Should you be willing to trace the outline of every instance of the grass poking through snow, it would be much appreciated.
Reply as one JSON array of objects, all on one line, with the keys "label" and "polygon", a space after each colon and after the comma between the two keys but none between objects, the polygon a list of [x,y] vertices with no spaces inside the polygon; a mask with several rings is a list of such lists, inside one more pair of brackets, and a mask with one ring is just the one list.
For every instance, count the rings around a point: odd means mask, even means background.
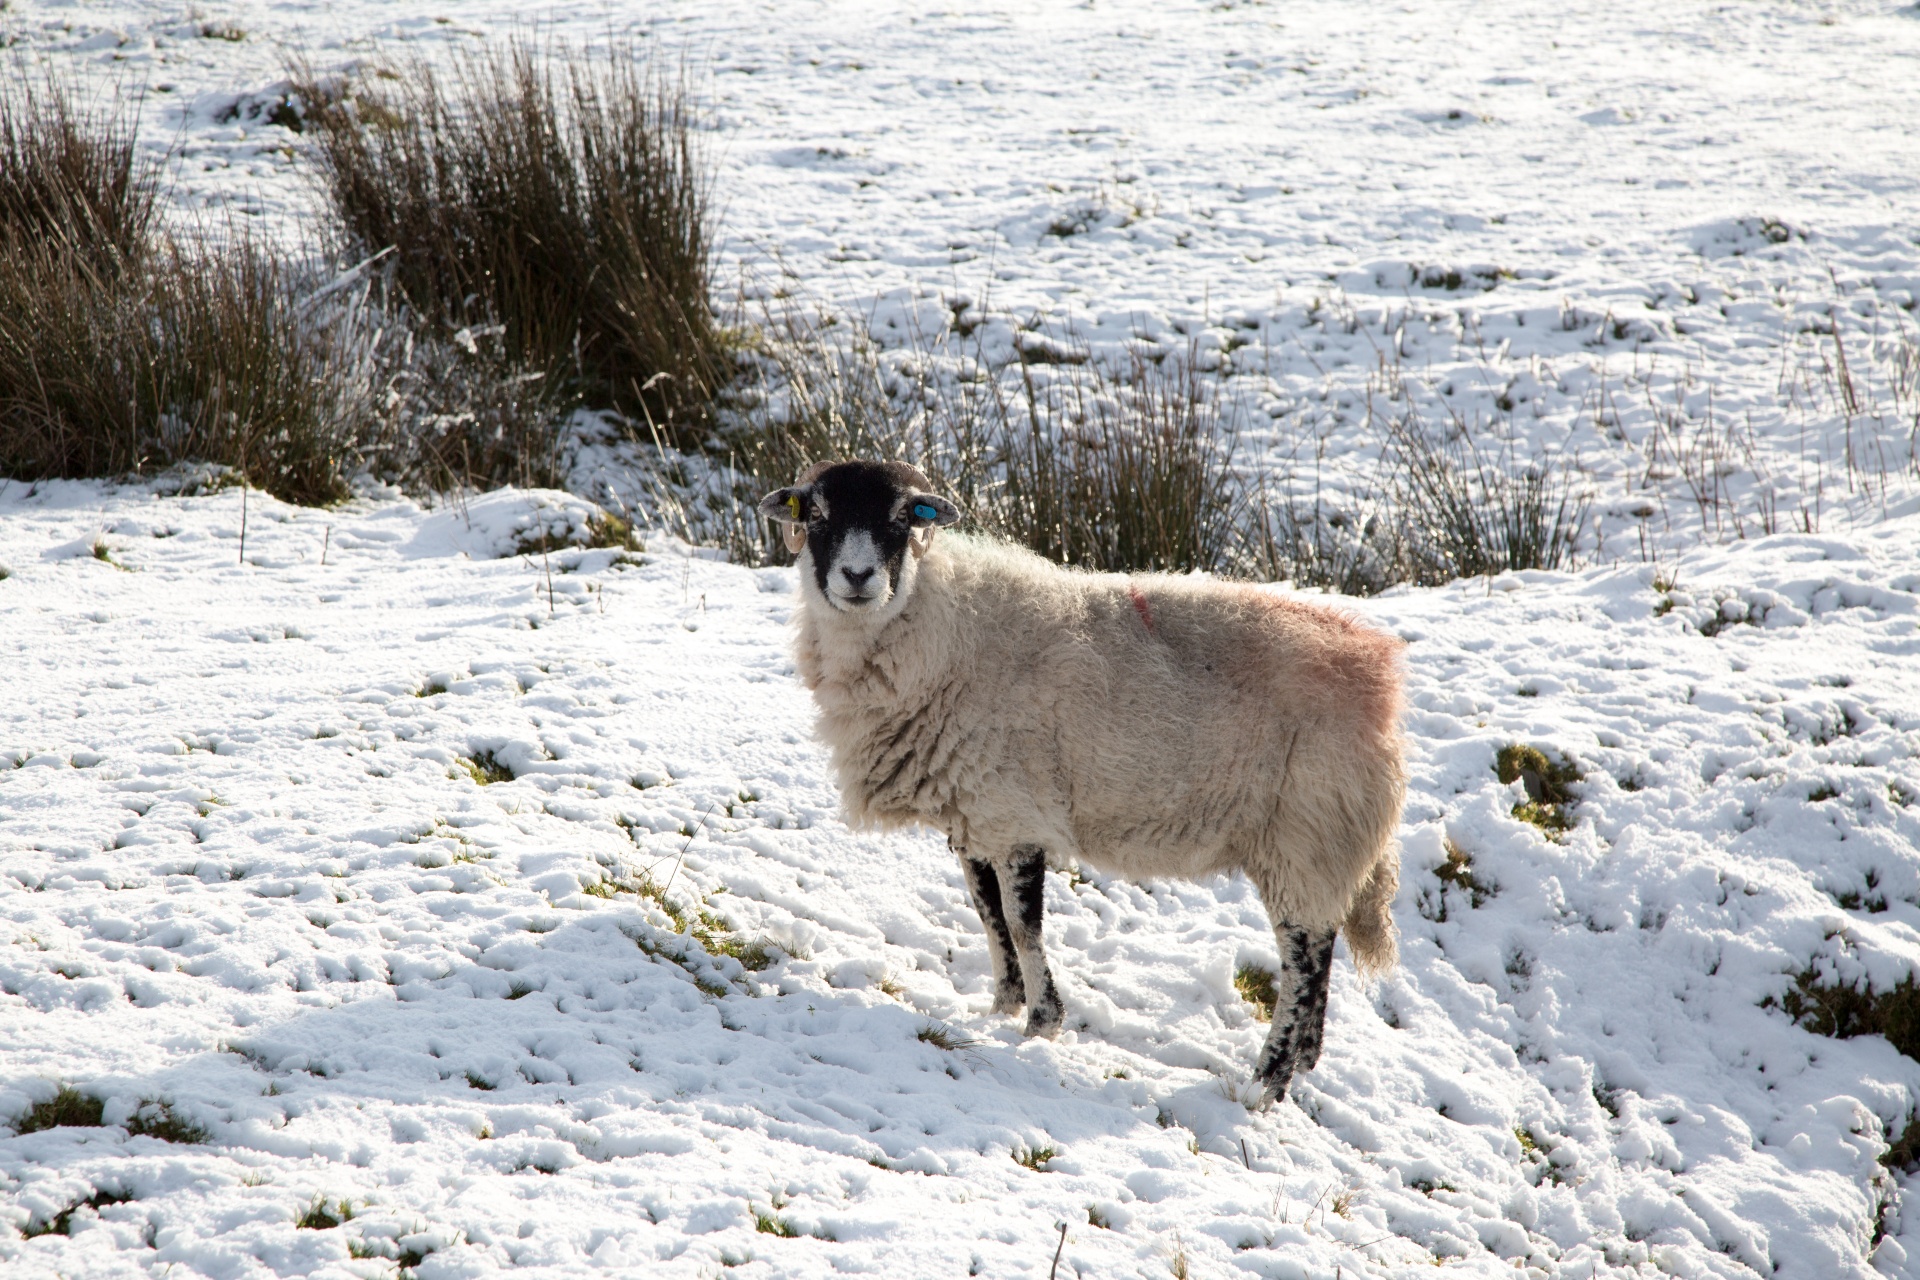
[{"label": "grass poking through snow", "polygon": [[63,1084],[52,1099],[34,1105],[15,1124],[15,1132],[22,1135],[59,1127],[99,1127],[103,1125],[103,1101]]},{"label": "grass poking through snow", "polygon": [[1527,797],[1512,807],[1513,816],[1538,828],[1551,839],[1560,839],[1573,825],[1571,810],[1577,801],[1570,788],[1583,778],[1578,766],[1568,759],[1552,760],[1538,748],[1511,743],[1498,751],[1494,773],[1503,784],[1521,782]]},{"label": "grass poking through snow", "polygon": [[1245,963],[1236,970],[1233,981],[1236,990],[1240,996],[1250,1007],[1255,1018],[1261,1022],[1271,1022],[1277,1002],[1274,974],[1265,968]]}]

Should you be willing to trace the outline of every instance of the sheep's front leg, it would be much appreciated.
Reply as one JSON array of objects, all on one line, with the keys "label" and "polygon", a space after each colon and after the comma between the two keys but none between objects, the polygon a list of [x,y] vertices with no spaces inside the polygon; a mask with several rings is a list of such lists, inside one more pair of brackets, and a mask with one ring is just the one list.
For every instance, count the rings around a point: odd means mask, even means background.
[{"label": "sheep's front leg", "polygon": [[1044,956],[1043,937],[1045,853],[1038,845],[1016,845],[1001,877],[1002,901],[1020,971],[1024,978],[1028,1015],[1025,1034],[1049,1038],[1057,1034],[1064,1020],[1064,1008]]},{"label": "sheep's front leg", "polygon": [[1278,976],[1273,1021],[1256,1070],[1267,1102],[1284,1096],[1297,1070],[1311,1070],[1318,1060],[1322,1043],[1335,930],[1302,928],[1284,924],[1275,928],[1283,953],[1282,973]]},{"label": "sheep's front leg", "polygon": [[994,984],[993,1012],[1011,1015],[1019,1010],[1025,997],[1022,970],[1004,908],[1000,880],[993,863],[969,857],[965,851],[955,846],[966,884],[986,933]]}]

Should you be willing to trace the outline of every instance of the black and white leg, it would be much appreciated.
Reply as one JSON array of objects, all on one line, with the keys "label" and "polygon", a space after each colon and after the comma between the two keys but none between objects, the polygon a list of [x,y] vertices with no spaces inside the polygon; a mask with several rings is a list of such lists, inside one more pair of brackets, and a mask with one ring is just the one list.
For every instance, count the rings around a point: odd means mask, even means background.
[{"label": "black and white leg", "polygon": [[1002,902],[1020,972],[1024,979],[1027,1013],[1026,1035],[1050,1038],[1058,1033],[1064,1020],[1064,1008],[1045,958],[1043,940],[1045,853],[1038,845],[1015,846],[1001,876]]},{"label": "black and white leg", "polygon": [[1325,933],[1324,941],[1315,945],[1312,954],[1312,967],[1308,993],[1310,1002],[1297,1030],[1296,1072],[1309,1072],[1316,1067],[1321,1055],[1329,996],[1334,936],[1335,931],[1330,930]]},{"label": "black and white leg", "polygon": [[1264,1098],[1269,1101],[1283,1096],[1297,1071],[1310,1070],[1317,1063],[1321,1049],[1335,929],[1311,929],[1282,924],[1275,929],[1283,955],[1282,971],[1276,981],[1276,998],[1272,1026],[1256,1067]]},{"label": "black and white leg", "polygon": [[1001,885],[995,867],[989,862],[970,857],[963,851],[956,849],[967,886],[987,936],[994,986],[993,1013],[1010,1014],[1018,1011],[1026,997],[1021,967],[1003,906]]}]

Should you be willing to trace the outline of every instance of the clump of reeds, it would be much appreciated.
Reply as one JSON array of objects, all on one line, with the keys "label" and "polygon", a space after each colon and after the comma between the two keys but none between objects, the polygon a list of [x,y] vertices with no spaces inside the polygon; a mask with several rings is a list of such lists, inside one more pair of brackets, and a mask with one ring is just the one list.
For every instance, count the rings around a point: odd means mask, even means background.
[{"label": "clump of reeds", "polygon": [[[1344,508],[1265,470],[1236,464],[1240,402],[1197,349],[1153,350],[1136,343],[1118,362],[1100,358],[1071,332],[1022,346],[996,367],[978,349],[957,362],[937,338],[912,335],[904,351],[886,352],[854,324],[796,321],[789,314],[761,326],[760,386],[730,437],[741,503],[790,480],[807,462],[860,456],[911,461],[967,512],[972,524],[1064,563],[1105,571],[1198,571],[1369,595],[1400,583],[1432,584],[1508,570],[1572,565],[1589,501],[1556,459],[1492,457],[1464,434],[1438,444],[1409,416],[1389,423],[1389,479]],[[769,534],[751,521],[727,540],[735,558],[771,562],[782,555]]]},{"label": "clump of reeds", "polygon": [[77,103],[73,87],[51,76],[37,81],[18,66],[9,86],[0,92],[0,246],[52,242],[73,255],[103,266],[137,264],[151,247],[158,189],[156,161],[141,154],[132,108],[123,103],[109,111]]},{"label": "clump of reeds", "polygon": [[339,274],[288,256],[234,226],[165,232],[155,217],[163,159],[144,155],[128,106],[85,107],[69,84],[23,79],[0,91],[0,474],[29,479],[138,474],[190,460],[219,464],[290,502],[329,502],[345,497],[352,476],[366,472],[413,489],[552,483],[558,477],[558,410],[546,380],[508,350],[501,327],[436,325],[414,310],[376,261]]},{"label": "clump of reeds", "polygon": [[299,67],[294,78],[329,207],[348,246],[363,256],[391,249],[390,278],[410,309],[430,327],[498,333],[513,376],[536,375],[553,384],[548,393],[652,422],[675,446],[698,448],[706,441],[708,405],[728,372],[724,337],[713,313],[711,170],[700,148],[685,75],[666,72],[618,42],[601,56],[527,37],[454,57],[439,69],[418,57],[395,69],[330,83]]},{"label": "clump of reeds", "polygon": [[302,317],[293,275],[283,261],[246,236],[162,235],[154,219],[159,162],[143,159],[128,111],[83,108],[68,85],[49,80],[0,90],[0,472],[25,478],[111,475],[195,459],[235,466],[290,501],[326,501],[343,495],[342,456],[364,410],[333,366],[327,336]]},{"label": "clump of reeds", "polygon": [[[1044,364],[1021,355],[1007,368],[964,378],[942,377],[927,339],[897,368],[873,341],[844,323],[825,324],[786,316],[762,326],[759,394],[730,440],[746,489],[778,487],[813,460],[875,457],[911,461],[967,512],[972,524],[1064,563],[1102,570],[1233,571],[1240,548],[1239,514],[1247,494],[1230,466],[1232,438],[1219,391],[1188,354],[1130,358],[1117,365],[1094,358],[1083,346],[1060,343],[1077,358]],[[770,538],[751,548],[763,559],[780,555]]]}]

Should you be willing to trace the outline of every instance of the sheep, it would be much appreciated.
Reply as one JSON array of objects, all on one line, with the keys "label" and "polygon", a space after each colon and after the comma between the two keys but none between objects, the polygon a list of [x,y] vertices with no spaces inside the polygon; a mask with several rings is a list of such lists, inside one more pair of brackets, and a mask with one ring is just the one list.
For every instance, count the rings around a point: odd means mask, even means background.
[{"label": "sheep", "polygon": [[954,533],[933,539],[962,515],[917,469],[896,461],[817,464],[760,502],[797,557],[802,606],[796,611],[796,670],[817,703],[819,727],[850,824],[881,830],[924,824],[945,832],[988,938],[996,1014],[1027,1010],[1026,1035],[1055,1036],[1066,1014],[1042,947],[1044,868],[1073,861],[1131,879],[1245,872],[1273,920],[1282,960],[1271,1027],[1255,1067],[1263,1105],[1284,1096],[1296,1071],[1312,1070],[1320,1055],[1335,934],[1344,926],[1352,959],[1364,975],[1391,970],[1398,954],[1390,911],[1399,876],[1395,834],[1406,786],[1401,733],[1401,643],[1337,611],[1248,585],[1160,574],[1126,576],[1063,568],[998,539]]}]

